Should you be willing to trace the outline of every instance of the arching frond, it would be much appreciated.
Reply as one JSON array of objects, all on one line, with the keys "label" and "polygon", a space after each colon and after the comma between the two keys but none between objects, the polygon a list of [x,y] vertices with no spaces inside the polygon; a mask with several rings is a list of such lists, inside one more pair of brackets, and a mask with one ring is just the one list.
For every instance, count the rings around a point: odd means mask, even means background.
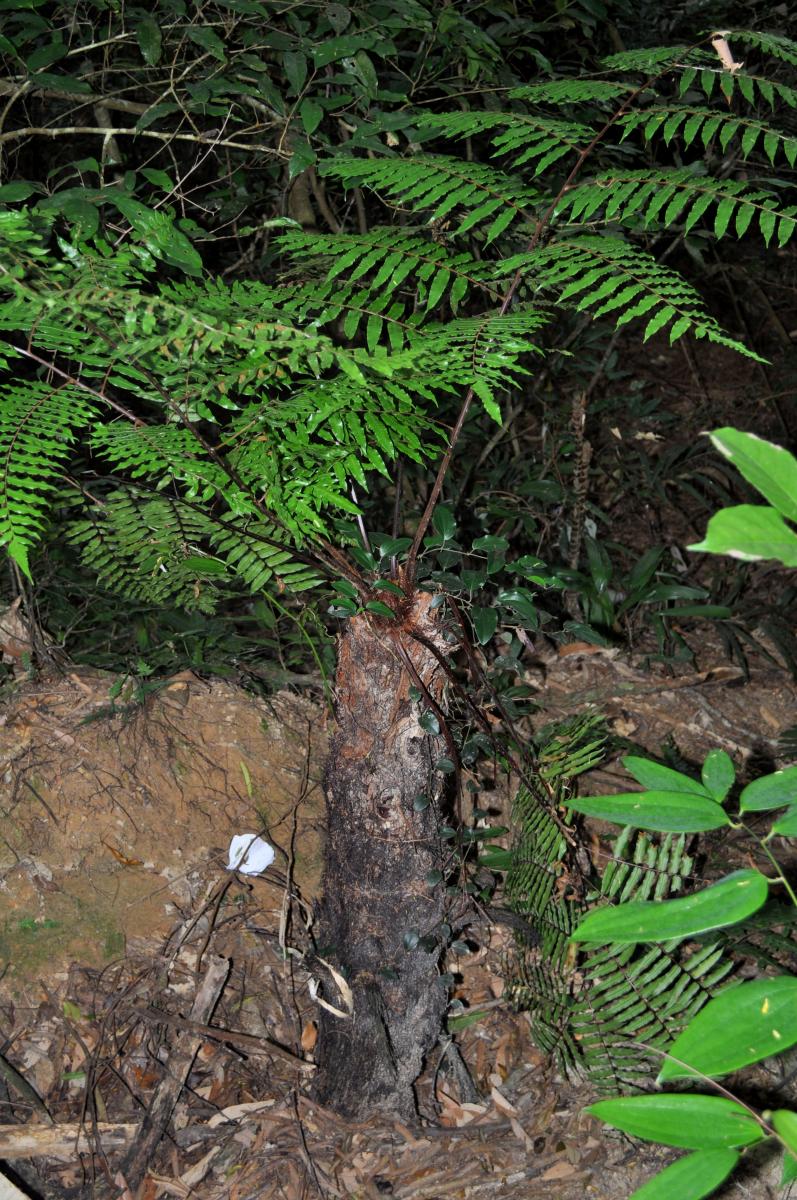
[{"label": "arching frond", "polygon": [[[366,234],[322,235],[291,232],[279,238],[281,248],[294,261],[307,263],[308,267],[322,272],[327,288],[314,281],[292,297],[285,295],[286,304],[298,315],[312,315],[325,322],[348,310],[375,317],[380,324],[387,319],[398,321],[408,312],[420,320],[446,300],[455,313],[473,288],[481,289],[483,305],[494,303],[499,297],[489,288],[487,267],[467,253],[432,239],[428,230],[403,230],[388,227],[375,229]],[[354,337],[359,325],[359,319],[352,330],[344,328],[345,337]],[[377,334],[368,337],[369,346],[380,340]],[[341,286],[346,286],[346,300],[341,299]],[[330,315],[336,304],[339,312]]]},{"label": "arching frond", "polygon": [[560,302],[571,305],[578,311],[592,311],[596,317],[610,316],[618,327],[634,319],[647,318],[644,340],[667,327],[671,343],[687,332],[753,357],[753,352],[724,332],[707,310],[698,293],[679,273],[657,262],[652,255],[617,237],[584,235],[560,241],[506,261],[501,266],[503,271],[522,270],[534,287],[542,291],[553,289]]},{"label": "arching frond", "polygon": [[713,216],[713,232],[719,239],[730,231],[741,237],[755,221],[767,245],[775,235],[779,245],[785,245],[797,228],[797,208],[779,208],[772,193],[753,189],[741,181],[715,179],[686,169],[651,169],[607,173],[575,186],[562,197],[555,212],[558,218],[566,217],[574,223],[622,221],[625,225],[635,223],[644,228],[660,225],[667,228],[680,221],[686,233],[703,217]]},{"label": "arching frond", "polygon": [[334,158],[320,168],[320,174],[340,179],[347,187],[368,187],[393,201],[411,207],[414,213],[428,211],[430,220],[440,221],[459,208],[468,211],[454,231],[460,235],[478,226],[488,244],[518,219],[525,217],[539,201],[539,193],[519,181],[489,166],[440,155],[385,159]]},{"label": "arching frond", "polygon": [[56,386],[32,381],[20,386],[4,385],[0,390],[0,545],[4,545],[23,571],[29,574],[28,555],[46,524],[49,499],[59,481],[63,464],[69,457],[78,432],[89,424],[97,409],[87,392],[71,386]]},{"label": "arching frond", "polygon": [[594,132],[590,126],[577,122],[560,120],[533,113],[503,112],[487,112],[430,114],[420,119],[419,126],[437,135],[452,138],[474,137],[478,134],[488,133],[496,155],[511,155],[513,171],[529,164],[533,164],[533,174],[539,174],[567,155],[574,157],[591,141]]},{"label": "arching frond", "polygon": [[623,130],[624,138],[639,130],[647,142],[659,134],[668,145],[677,136],[687,148],[699,139],[701,151],[707,149],[715,138],[720,151],[725,152],[735,137],[739,142],[739,149],[743,158],[748,158],[759,145],[767,159],[774,167],[776,158],[783,156],[792,167],[797,157],[797,138],[785,134],[762,121],[739,117],[725,112],[690,106],[658,106],[626,114],[618,123]]},{"label": "arching frond", "polygon": [[756,30],[733,30],[727,35],[733,44],[737,42],[760,50],[770,56],[793,66],[797,66],[797,42],[782,35],[763,32]]}]

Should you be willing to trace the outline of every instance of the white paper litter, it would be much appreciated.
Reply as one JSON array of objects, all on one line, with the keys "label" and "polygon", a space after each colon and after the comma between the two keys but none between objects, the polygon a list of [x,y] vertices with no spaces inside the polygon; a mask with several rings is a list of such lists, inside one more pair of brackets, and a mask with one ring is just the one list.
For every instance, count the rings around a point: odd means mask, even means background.
[{"label": "white paper litter", "polygon": [[270,844],[255,834],[247,833],[234,836],[231,841],[229,851],[228,870],[237,870],[244,874],[255,875],[262,873],[275,861],[275,850]]}]

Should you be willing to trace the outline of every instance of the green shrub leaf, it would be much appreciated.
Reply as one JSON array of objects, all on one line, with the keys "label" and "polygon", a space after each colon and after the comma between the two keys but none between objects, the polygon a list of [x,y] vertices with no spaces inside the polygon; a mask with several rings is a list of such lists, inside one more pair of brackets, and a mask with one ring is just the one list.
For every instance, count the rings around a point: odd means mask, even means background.
[{"label": "green shrub leaf", "polygon": [[779,1136],[794,1156],[797,1152],[797,1114],[789,1110],[780,1109],[772,1113],[771,1122]]},{"label": "green shrub leaf", "polygon": [[797,461],[789,451],[755,435],[732,428],[726,427],[713,431],[710,435],[713,444],[767,500],[784,516],[793,521],[797,521]]},{"label": "green shrub leaf", "polygon": [[740,798],[740,808],[741,812],[758,811],[766,811],[797,803],[797,764],[756,780],[743,789]]},{"label": "green shrub leaf", "polygon": [[797,566],[797,535],[789,528],[776,510],[765,506],[741,505],[721,510],[710,519],[704,541],[688,546],[690,550],[725,555],[745,561],[755,561],[761,559],[775,559],[787,566]]},{"label": "green shrub leaf", "polygon": [[765,1136],[760,1125],[741,1104],[723,1097],[704,1095],[663,1093],[605,1100],[587,1107],[586,1111],[630,1135],[672,1146],[707,1150],[740,1147],[753,1144]]},{"label": "green shrub leaf", "polygon": [[761,979],[728,988],[707,1004],[669,1048],[670,1055],[659,1075],[660,1082],[697,1075],[720,1076],[788,1049],[797,1042],[797,978],[782,976],[770,979]]},{"label": "green shrub leaf", "polygon": [[706,788],[698,781],[671,768],[638,756],[625,756],[621,761],[626,770],[644,787],[648,789],[704,795],[708,794]]},{"label": "green shrub leaf", "polygon": [[729,1176],[740,1160],[740,1156],[735,1150],[721,1149],[706,1151],[701,1150],[680,1159],[669,1166],[633,1193],[629,1200],[683,1200],[702,1200],[713,1192]]},{"label": "green shrub leaf", "polygon": [[768,897],[768,881],[759,871],[749,869],[736,872],[715,884],[693,895],[665,901],[641,901],[601,907],[588,914],[571,936],[571,940],[595,943],[613,942],[626,944],[661,941],[691,936],[739,922],[760,908]]},{"label": "green shrub leaf", "polygon": [[709,795],[718,803],[723,803],[735,780],[735,770],[733,762],[729,755],[723,750],[713,750],[707,755],[702,768],[702,782]]},{"label": "green shrub leaf", "polygon": [[568,807],[583,814],[642,829],[665,832],[698,832],[729,825],[730,821],[720,805],[707,796],[679,791],[651,791],[594,797],[578,797],[562,802]]}]

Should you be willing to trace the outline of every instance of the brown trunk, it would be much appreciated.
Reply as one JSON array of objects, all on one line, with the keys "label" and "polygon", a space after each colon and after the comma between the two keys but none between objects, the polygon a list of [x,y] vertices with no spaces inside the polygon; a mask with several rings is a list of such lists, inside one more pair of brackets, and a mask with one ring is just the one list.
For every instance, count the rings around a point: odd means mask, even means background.
[{"label": "brown trunk", "polygon": [[[318,953],[346,978],[353,997],[353,1015],[343,1018],[321,1008],[316,1094],[321,1102],[357,1120],[377,1111],[410,1119],[415,1113],[413,1086],[427,1053],[440,1034],[448,993],[439,975],[440,948],[410,947],[416,939],[439,934],[444,915],[444,888],[427,882],[427,876],[441,864],[439,799],[442,777],[434,768],[442,747],[421,728],[418,719],[427,703],[412,704],[409,689],[419,681],[438,702],[443,688],[443,673],[434,655],[410,634],[414,632],[443,649],[427,594],[419,594],[395,622],[362,614],[350,620],[341,639],[336,680],[336,729],[327,770],[328,845],[318,935]],[[324,971],[322,997],[341,1010],[345,1004],[331,976]],[[420,794],[430,798],[429,806],[418,811],[414,802]]]}]

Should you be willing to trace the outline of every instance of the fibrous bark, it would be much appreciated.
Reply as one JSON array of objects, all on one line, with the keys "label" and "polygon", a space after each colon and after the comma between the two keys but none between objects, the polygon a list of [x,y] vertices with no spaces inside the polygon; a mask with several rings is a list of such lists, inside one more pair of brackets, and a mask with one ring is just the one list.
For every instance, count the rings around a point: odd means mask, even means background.
[{"label": "fibrous bark", "polygon": [[[353,1013],[346,1018],[321,1009],[316,1093],[320,1101],[355,1119],[378,1111],[411,1120],[415,1112],[413,1084],[440,1032],[448,994],[439,972],[440,948],[414,942],[439,935],[444,916],[444,889],[426,878],[441,865],[439,797],[442,777],[434,767],[441,750],[440,741],[425,732],[418,720],[431,697],[440,702],[444,680],[442,668],[427,644],[444,647],[430,607],[431,595],[422,593],[406,603],[394,622],[361,614],[348,621],[340,642],[336,682],[336,729],[327,769],[328,843],[317,950],[345,977],[352,993]],[[331,976],[324,976],[322,996],[340,1009],[344,1005]],[[427,701],[413,702],[409,690],[420,682]],[[430,798],[428,806],[415,802],[420,795]]]}]

